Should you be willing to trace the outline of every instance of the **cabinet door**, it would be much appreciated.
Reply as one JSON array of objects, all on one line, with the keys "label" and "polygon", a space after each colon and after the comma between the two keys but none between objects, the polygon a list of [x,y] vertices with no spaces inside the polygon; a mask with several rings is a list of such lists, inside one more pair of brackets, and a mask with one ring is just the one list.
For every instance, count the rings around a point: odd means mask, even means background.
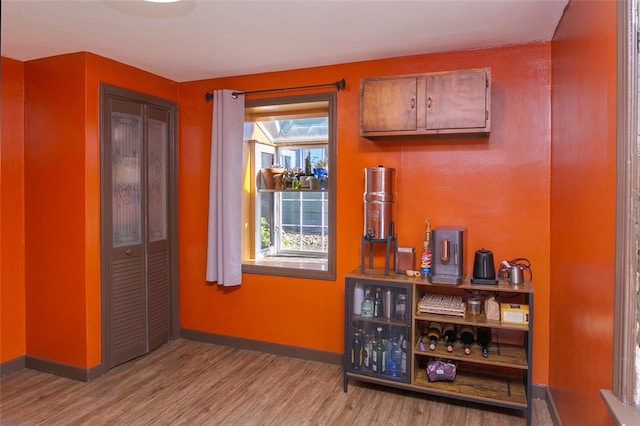
[{"label": "cabinet door", "polygon": [[458,130],[462,132],[473,131],[489,132],[489,71],[484,69],[431,74],[426,75],[426,131]]},{"label": "cabinet door", "polygon": [[110,103],[111,137],[105,145],[105,150],[111,160],[110,186],[111,190],[108,195],[111,202],[111,245],[108,283],[109,289],[109,334],[110,368],[146,353],[147,331],[146,327],[145,240],[143,221],[143,198],[139,195],[144,193],[141,176],[143,165],[143,106],[136,102],[116,99]]},{"label": "cabinet door", "polygon": [[408,285],[400,285],[389,282],[347,279],[346,294],[346,309],[347,321],[345,329],[345,372],[405,383],[409,383],[411,378],[411,349],[412,345],[411,314],[412,287]]},{"label": "cabinet door", "polygon": [[361,81],[361,133],[388,131],[417,131],[417,115],[416,111],[417,77],[399,77],[397,78],[365,79]]}]

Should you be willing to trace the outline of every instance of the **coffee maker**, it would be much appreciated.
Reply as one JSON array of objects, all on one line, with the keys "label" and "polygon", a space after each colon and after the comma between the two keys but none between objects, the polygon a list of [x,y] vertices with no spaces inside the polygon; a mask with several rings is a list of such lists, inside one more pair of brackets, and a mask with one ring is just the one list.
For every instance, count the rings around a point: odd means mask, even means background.
[{"label": "coffee maker", "polygon": [[448,226],[435,228],[432,232],[433,243],[432,271],[429,278],[432,283],[456,284],[461,284],[464,278],[463,269],[464,262],[463,259],[465,227]]}]

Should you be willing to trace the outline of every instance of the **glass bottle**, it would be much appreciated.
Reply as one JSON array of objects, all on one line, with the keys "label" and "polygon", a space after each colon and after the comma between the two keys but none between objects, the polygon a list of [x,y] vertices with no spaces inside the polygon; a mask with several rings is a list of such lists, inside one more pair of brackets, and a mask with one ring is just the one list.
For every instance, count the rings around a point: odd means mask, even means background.
[{"label": "glass bottle", "polygon": [[396,301],[395,310],[395,317],[397,320],[405,322],[407,318],[406,319],[407,299],[407,294],[398,294]]},{"label": "glass bottle", "polygon": [[372,370],[376,373],[384,373],[386,369],[386,356],[387,356],[384,344],[382,338],[382,327],[378,326],[376,330],[376,339],[375,344],[373,350]]},{"label": "glass bottle", "polygon": [[431,323],[430,321],[427,335],[429,340],[429,349],[433,351],[435,349],[437,342],[441,338],[442,328],[441,323],[433,321]]},{"label": "glass bottle", "polygon": [[364,290],[363,286],[360,282],[356,282],[354,287],[353,304],[353,311],[354,315],[361,315],[362,303],[364,299]]},{"label": "glass bottle", "polygon": [[355,370],[360,370],[362,366],[363,360],[363,346],[362,341],[360,335],[360,331],[356,331],[353,336],[351,348],[351,367]]},{"label": "glass bottle", "polygon": [[393,292],[391,288],[387,286],[384,290],[383,301],[383,314],[386,319],[391,319],[393,312]]},{"label": "glass bottle", "polygon": [[407,341],[402,334],[401,339],[402,340],[401,347],[402,351],[401,360],[401,371],[402,375],[406,375],[407,371]]},{"label": "glass bottle", "polygon": [[471,345],[474,340],[474,329],[470,326],[466,325],[461,327],[460,332],[460,339],[463,344],[464,348],[464,353],[468,356],[471,352]]},{"label": "glass bottle", "polygon": [[489,354],[489,347],[491,343],[492,336],[491,329],[487,327],[479,327],[477,330],[477,340],[482,349],[482,356],[486,358]]},{"label": "glass bottle", "polygon": [[379,318],[383,317],[384,312],[383,303],[382,289],[379,287],[377,287],[375,292],[375,296],[373,310],[373,315],[375,318]]},{"label": "glass bottle", "polygon": [[423,249],[421,254],[420,265],[420,270],[421,274],[426,276],[430,274],[432,269],[432,246],[431,237],[430,218],[427,218],[426,223],[425,237],[423,245]]},{"label": "glass bottle", "polygon": [[373,302],[370,295],[370,289],[366,287],[364,298],[362,302],[361,311],[361,316],[364,318],[369,318],[373,317]]},{"label": "glass bottle", "polygon": [[452,324],[447,324],[444,326],[443,335],[443,339],[446,344],[447,353],[448,352],[452,352],[453,350],[453,346],[456,340],[456,333],[455,326]]},{"label": "glass bottle", "polygon": [[386,370],[387,375],[394,377],[401,377],[402,375],[401,367],[402,361],[402,338],[397,333],[393,337],[388,340],[387,372]]},{"label": "glass bottle", "polygon": [[363,363],[366,368],[371,369],[372,367],[373,350],[374,336],[371,332],[371,328],[367,325],[363,334],[364,345],[363,358]]}]

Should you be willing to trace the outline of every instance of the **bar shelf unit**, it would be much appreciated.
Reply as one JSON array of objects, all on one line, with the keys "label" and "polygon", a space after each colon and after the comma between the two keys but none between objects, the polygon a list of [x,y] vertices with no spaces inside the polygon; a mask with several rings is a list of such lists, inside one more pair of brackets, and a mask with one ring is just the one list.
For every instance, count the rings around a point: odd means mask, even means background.
[{"label": "bar shelf unit", "polygon": [[[432,283],[422,277],[410,277],[398,274],[385,275],[385,269],[364,269],[358,268],[345,275],[345,354],[344,359],[343,390],[347,393],[349,380],[363,381],[417,392],[523,411],[527,424],[531,425],[532,399],[532,382],[533,300],[533,285],[528,281],[517,286],[501,281],[496,285],[483,285],[473,284],[467,279],[460,285]],[[396,331],[403,330],[406,340],[406,365],[401,378],[373,372],[365,367],[354,369],[351,363],[351,349],[353,334],[359,326],[369,322],[382,324]],[[485,296],[495,296],[498,302],[524,304],[529,306],[528,323],[522,324],[486,319],[485,314],[460,316],[426,313],[418,311],[418,303],[425,294],[437,294],[467,297],[475,292]],[[488,357],[482,357],[480,347],[474,341],[471,354],[465,355],[462,343],[458,340],[453,346],[452,352],[447,352],[443,342],[439,342],[432,352],[426,343],[421,350],[420,339],[425,335],[424,328],[432,321],[459,326],[490,327],[493,337]],[[364,319],[354,313],[354,291],[356,284],[373,289],[377,287],[393,289],[394,293],[407,295],[406,322],[374,318]],[[427,376],[426,363],[432,358],[451,360],[457,364],[456,378],[452,381],[430,381]]]}]

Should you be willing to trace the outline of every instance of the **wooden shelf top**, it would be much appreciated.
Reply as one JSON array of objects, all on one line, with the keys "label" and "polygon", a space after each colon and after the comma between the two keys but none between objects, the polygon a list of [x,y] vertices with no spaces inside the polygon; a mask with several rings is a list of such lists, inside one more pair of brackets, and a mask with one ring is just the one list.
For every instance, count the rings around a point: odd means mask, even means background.
[{"label": "wooden shelf top", "polygon": [[[445,343],[440,340],[433,351],[427,348],[423,352],[416,343],[414,350],[414,354],[423,356],[452,359],[482,364],[527,370],[528,368],[526,355],[524,347],[510,344],[499,344],[494,343],[489,346],[489,357],[485,358],[482,355],[482,350],[479,345],[473,344],[469,355],[464,354],[464,347],[462,343],[458,342],[454,344],[452,352],[447,352]],[[425,338],[425,346],[427,345]]]},{"label": "wooden shelf top", "polygon": [[379,268],[369,269],[365,267],[363,274],[360,268],[355,269],[346,274],[346,278],[393,282],[400,284],[414,284],[427,287],[460,289],[486,291],[496,291],[516,293],[533,293],[534,289],[531,281],[526,281],[522,284],[518,285],[509,284],[506,280],[500,280],[497,285],[475,284],[470,283],[470,277],[466,276],[461,284],[454,284],[432,283],[425,276],[417,277],[409,277],[405,274],[401,274],[391,271],[386,276],[383,268]]},{"label": "wooden shelf top", "polygon": [[457,397],[464,397],[465,399],[505,406],[510,406],[514,408],[527,408],[527,401],[525,388],[520,378],[506,378],[462,371],[458,372],[455,380],[451,382],[445,381],[429,382],[425,369],[421,369],[415,372],[415,386],[435,393]]}]

